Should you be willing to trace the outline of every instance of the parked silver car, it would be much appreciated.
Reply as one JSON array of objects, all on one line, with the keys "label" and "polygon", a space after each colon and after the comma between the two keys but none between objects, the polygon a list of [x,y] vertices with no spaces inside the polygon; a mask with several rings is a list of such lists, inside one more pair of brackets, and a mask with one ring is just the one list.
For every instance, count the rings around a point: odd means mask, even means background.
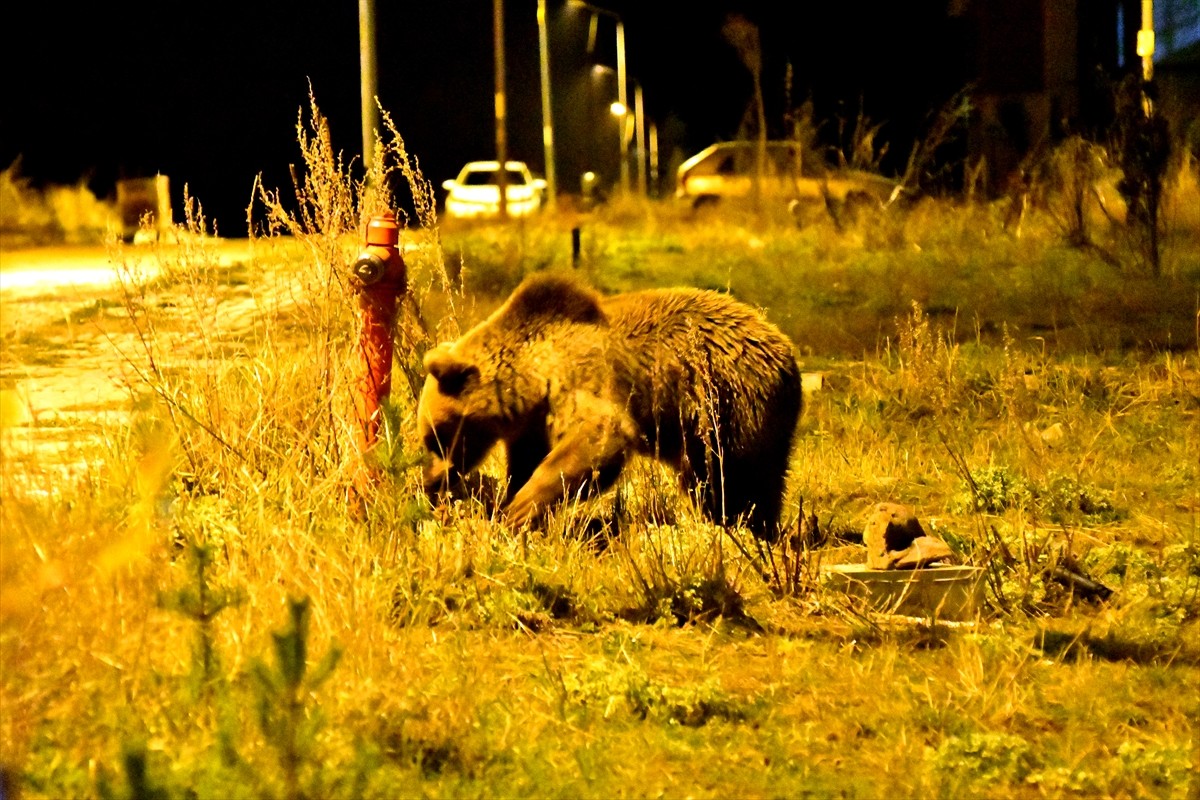
[{"label": "parked silver car", "polygon": [[[897,182],[870,172],[828,168],[803,152],[799,143],[791,141],[767,141],[762,190],[764,195],[790,201],[833,201],[844,203],[849,194],[863,193],[882,203],[891,202],[899,191]],[[683,162],[677,170],[676,197],[690,201],[695,207],[713,203],[723,199],[748,197],[752,190],[752,177],[755,171],[757,142],[740,140],[713,144]]]}]

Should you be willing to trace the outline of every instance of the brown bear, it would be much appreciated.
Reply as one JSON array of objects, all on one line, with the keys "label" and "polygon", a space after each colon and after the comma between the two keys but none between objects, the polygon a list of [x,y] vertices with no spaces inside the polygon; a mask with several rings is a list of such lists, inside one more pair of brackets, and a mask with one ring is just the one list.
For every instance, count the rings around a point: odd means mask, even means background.
[{"label": "brown bear", "polygon": [[707,517],[723,526],[740,520],[764,539],[777,536],[788,462],[802,402],[801,380],[791,341],[755,309],[722,293],[687,288],[655,289],[604,296],[567,277],[543,274],[527,278],[498,310],[455,342],[442,344],[425,354],[426,379],[418,409],[420,436],[431,457],[424,476],[427,493],[435,500],[459,485],[499,441],[506,445],[508,481],[502,511],[510,523],[522,526],[562,499],[588,495],[611,487],[631,454],[646,454],[676,467],[684,490],[694,493]]}]

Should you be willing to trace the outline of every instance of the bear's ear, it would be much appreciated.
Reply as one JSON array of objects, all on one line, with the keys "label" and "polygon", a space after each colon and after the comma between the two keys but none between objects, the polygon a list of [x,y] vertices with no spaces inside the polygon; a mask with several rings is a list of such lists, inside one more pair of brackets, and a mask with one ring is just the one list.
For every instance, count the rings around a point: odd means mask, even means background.
[{"label": "bear's ear", "polygon": [[448,346],[443,345],[430,350],[426,354],[424,358],[424,367],[427,373],[437,381],[440,392],[447,395],[456,396],[461,392],[467,380],[474,375],[478,375],[479,371],[477,367],[469,362],[453,354]]}]

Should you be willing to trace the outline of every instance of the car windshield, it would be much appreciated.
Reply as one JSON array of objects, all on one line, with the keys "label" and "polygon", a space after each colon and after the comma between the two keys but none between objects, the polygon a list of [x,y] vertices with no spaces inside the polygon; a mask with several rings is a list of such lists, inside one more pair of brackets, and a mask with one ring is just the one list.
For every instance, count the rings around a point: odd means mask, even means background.
[{"label": "car windshield", "polygon": [[[471,170],[465,176],[462,183],[469,186],[493,185],[498,183],[497,170]],[[522,185],[526,183],[524,173],[510,168],[507,172],[507,181],[509,185]]]}]

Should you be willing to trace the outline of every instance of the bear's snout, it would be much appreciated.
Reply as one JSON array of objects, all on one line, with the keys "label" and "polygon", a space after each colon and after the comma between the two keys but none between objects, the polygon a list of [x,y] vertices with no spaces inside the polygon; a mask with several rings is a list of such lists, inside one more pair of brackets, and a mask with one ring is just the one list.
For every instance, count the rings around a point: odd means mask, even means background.
[{"label": "bear's snout", "polygon": [[432,500],[436,501],[442,497],[449,491],[451,482],[451,470],[449,462],[434,455],[431,460],[425,467],[423,473],[423,482],[426,495]]}]

